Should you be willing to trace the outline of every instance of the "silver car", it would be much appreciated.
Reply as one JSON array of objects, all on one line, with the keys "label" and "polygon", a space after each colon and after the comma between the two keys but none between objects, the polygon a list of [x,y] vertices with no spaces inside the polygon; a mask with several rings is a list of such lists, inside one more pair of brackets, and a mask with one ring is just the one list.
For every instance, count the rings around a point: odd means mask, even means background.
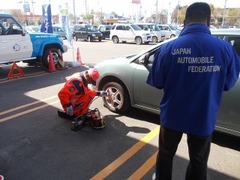
[{"label": "silver car", "polygon": [[[114,59],[105,60],[97,64],[96,67],[99,71],[101,75],[97,82],[97,88],[100,90],[106,90],[112,93],[111,99],[107,97],[103,98],[104,104],[109,110],[118,113],[123,113],[132,107],[158,114],[160,113],[159,109],[160,101],[163,95],[163,91],[148,85],[146,81],[154,59],[154,52],[163,44],[173,39],[171,39],[156,45],[137,54],[121,57]],[[234,88],[224,94],[221,107],[218,116],[216,129],[220,131],[235,135],[240,137],[240,80],[238,80]],[[228,32],[225,29],[224,31],[212,32],[213,35],[228,41],[235,47],[240,56],[240,30]]]}]

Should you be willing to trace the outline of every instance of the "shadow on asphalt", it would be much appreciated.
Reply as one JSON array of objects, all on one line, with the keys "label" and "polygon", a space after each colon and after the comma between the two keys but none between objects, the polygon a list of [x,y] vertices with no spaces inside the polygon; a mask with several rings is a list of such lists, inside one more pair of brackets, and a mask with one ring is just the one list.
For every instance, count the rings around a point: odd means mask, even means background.
[{"label": "shadow on asphalt", "polygon": [[[236,150],[240,151],[240,138],[235,136],[234,136],[224,133],[218,131],[214,131],[212,139],[212,143],[216,144],[220,146],[225,147]],[[140,110],[133,108],[128,112],[124,114],[126,115],[126,116],[141,120],[144,120],[151,123],[158,124],[159,124],[159,115],[154,114]]]}]

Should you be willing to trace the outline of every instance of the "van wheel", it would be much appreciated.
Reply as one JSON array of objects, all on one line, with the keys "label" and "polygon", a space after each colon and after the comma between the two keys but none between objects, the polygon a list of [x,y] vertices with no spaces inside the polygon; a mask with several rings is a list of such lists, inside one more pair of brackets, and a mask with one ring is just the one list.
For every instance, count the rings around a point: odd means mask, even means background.
[{"label": "van wheel", "polygon": [[73,38],[76,42],[78,39],[75,35]]},{"label": "van wheel", "polygon": [[116,36],[112,37],[113,44],[114,42],[115,44],[119,42],[119,40],[117,36]]},{"label": "van wheel", "polygon": [[135,41],[137,45],[143,44],[142,43],[142,38],[140,37],[136,37]]},{"label": "van wheel", "polygon": [[158,38],[155,36],[152,37],[152,42],[154,43],[158,43]]}]

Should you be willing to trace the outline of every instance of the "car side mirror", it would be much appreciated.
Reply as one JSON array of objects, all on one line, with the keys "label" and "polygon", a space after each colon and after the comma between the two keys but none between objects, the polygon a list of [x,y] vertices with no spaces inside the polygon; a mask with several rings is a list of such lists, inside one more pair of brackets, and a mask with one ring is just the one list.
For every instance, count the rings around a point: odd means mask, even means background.
[{"label": "car side mirror", "polygon": [[26,31],[24,30],[22,30],[22,36],[25,36],[26,35]]},{"label": "car side mirror", "polygon": [[148,62],[149,57],[149,53],[147,53],[139,57],[139,63],[144,65],[144,66],[148,65],[149,60]]}]

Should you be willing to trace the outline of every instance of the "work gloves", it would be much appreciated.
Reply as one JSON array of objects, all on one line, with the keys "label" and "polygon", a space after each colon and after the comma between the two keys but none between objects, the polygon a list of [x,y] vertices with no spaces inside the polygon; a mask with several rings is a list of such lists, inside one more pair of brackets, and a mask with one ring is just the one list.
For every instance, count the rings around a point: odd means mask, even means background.
[{"label": "work gloves", "polygon": [[70,116],[73,116],[73,107],[72,106],[68,106],[66,109],[66,114]]}]

